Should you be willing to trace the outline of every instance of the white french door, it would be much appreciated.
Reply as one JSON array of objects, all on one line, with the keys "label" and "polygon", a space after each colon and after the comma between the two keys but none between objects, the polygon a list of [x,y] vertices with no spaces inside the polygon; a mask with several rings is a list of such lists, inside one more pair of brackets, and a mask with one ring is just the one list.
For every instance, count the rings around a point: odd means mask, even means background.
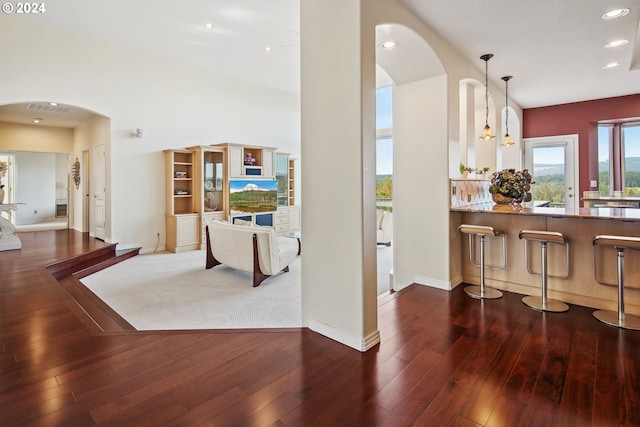
[{"label": "white french door", "polygon": [[544,205],[552,207],[563,207],[575,209],[579,208],[578,178],[579,174],[578,159],[578,135],[563,135],[558,136],[523,139],[525,152],[524,159],[525,168],[529,169],[535,183],[532,187],[534,203],[538,205]]},{"label": "white french door", "polygon": [[105,198],[105,173],[106,167],[105,148],[104,144],[94,146],[93,176],[94,204],[95,225],[94,238],[105,240],[106,213]]}]

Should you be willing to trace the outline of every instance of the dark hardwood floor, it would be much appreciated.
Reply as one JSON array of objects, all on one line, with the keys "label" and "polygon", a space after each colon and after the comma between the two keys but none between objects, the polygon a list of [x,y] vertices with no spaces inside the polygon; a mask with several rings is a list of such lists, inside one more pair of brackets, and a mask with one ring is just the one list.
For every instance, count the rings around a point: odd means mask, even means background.
[{"label": "dark hardwood floor", "polygon": [[292,331],[101,332],[91,331],[70,307],[68,299],[48,280],[41,266],[104,246],[80,233],[64,231],[21,233],[24,249],[0,253],[0,426],[74,426],[414,426],[640,426],[640,332],[624,331],[602,325],[591,316],[591,309],[574,306],[565,314],[540,314],[521,304],[520,295],[508,293],[500,300],[480,301],[465,296],[460,286],[451,293],[417,285],[379,299],[379,320],[382,344],[363,354],[304,329]]}]

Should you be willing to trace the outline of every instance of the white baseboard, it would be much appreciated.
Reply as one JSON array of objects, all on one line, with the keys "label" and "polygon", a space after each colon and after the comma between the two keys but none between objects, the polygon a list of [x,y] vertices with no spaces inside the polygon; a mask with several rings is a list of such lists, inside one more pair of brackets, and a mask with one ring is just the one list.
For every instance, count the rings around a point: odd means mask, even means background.
[{"label": "white baseboard", "polygon": [[455,287],[452,282],[445,281],[429,278],[422,276],[414,276],[414,283],[427,286],[433,287],[439,289],[450,291]]},{"label": "white baseboard", "polygon": [[359,337],[348,332],[337,329],[334,327],[323,322],[312,319],[308,319],[308,328],[333,340],[362,352],[365,352],[376,345],[380,342],[380,338],[379,329],[365,337]]}]

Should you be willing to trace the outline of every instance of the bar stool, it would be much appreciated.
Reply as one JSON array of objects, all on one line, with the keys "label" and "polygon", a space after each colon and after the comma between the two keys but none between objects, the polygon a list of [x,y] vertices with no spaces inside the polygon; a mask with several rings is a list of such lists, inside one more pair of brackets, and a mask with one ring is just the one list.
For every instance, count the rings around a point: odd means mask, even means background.
[{"label": "bar stool", "polygon": [[617,265],[618,309],[617,313],[613,311],[601,310],[592,313],[595,318],[608,325],[626,329],[636,330],[640,330],[640,318],[636,316],[625,314],[624,309],[624,250],[629,249],[640,250],[640,238],[636,237],[605,235],[598,235],[593,238],[594,252],[594,272],[596,281],[603,285],[616,286],[612,284],[602,282],[598,280],[596,256],[596,250],[595,246],[613,246],[617,251]]},{"label": "bar stool", "polygon": [[[480,286],[472,285],[465,287],[464,290],[469,296],[482,299],[497,299],[503,296],[502,292],[496,289],[485,286],[485,268],[497,270],[501,270],[505,268],[506,264],[506,239],[505,234],[501,231],[494,230],[494,227],[477,225],[461,224],[457,229],[462,233],[469,235],[469,252],[470,262],[475,266],[480,268]],[[503,261],[501,266],[486,266],[484,256],[485,255],[484,248],[485,238],[487,235],[502,238],[503,246]],[[475,264],[473,237],[479,235],[480,243],[480,264]]]},{"label": "bar stool", "polygon": [[[541,297],[533,296],[525,296],[521,301],[528,306],[536,310],[548,312],[564,312],[569,310],[569,306],[564,302],[547,298],[547,282],[548,278],[553,278],[566,279],[569,275],[569,247],[567,237],[558,232],[554,232],[533,230],[522,230],[519,234],[519,238],[525,240],[525,261],[527,272],[533,275],[538,275],[542,277],[542,284]],[[562,276],[549,275],[547,269],[547,255],[548,243],[553,243],[565,246],[567,274]],[[541,246],[541,274],[533,272],[529,267],[528,245],[530,241],[539,241]]]}]

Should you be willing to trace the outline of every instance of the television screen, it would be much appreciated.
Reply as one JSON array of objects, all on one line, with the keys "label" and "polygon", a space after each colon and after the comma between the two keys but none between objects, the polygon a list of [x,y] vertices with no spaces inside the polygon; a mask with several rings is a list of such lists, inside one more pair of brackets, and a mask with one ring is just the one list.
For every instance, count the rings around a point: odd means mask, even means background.
[{"label": "television screen", "polygon": [[268,212],[277,210],[277,181],[239,180],[230,181],[230,215],[245,213],[258,212]]}]

